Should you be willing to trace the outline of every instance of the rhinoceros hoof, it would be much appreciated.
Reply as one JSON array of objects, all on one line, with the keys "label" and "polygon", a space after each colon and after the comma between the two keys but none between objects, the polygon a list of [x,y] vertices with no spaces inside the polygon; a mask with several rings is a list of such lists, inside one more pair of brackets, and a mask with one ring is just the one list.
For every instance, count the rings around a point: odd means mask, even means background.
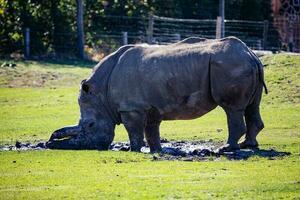
[{"label": "rhinoceros hoof", "polygon": [[228,152],[233,152],[240,149],[239,146],[232,146],[228,144],[225,145],[221,147],[217,150],[217,153],[222,154]]},{"label": "rhinoceros hoof", "polygon": [[240,149],[259,149],[258,146],[257,142],[256,144],[250,143],[246,141],[243,142],[242,141],[239,145]]}]

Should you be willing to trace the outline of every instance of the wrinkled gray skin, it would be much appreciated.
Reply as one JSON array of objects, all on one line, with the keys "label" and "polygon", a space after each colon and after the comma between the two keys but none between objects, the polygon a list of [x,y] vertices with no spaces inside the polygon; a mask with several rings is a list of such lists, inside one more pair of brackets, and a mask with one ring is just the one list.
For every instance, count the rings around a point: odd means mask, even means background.
[{"label": "wrinkled gray skin", "polygon": [[[73,127],[65,127],[54,132],[47,144],[48,148],[59,149],[108,149],[113,140],[115,125],[123,123],[128,133],[132,151],[139,151],[144,144],[144,135],[152,153],[161,151],[159,127],[162,120],[195,119],[209,112],[219,106],[223,108],[227,116],[229,134],[227,142],[219,151],[229,151],[240,148],[258,147],[256,136],[264,126],[260,115],[259,108],[263,87],[266,89],[263,78],[263,66],[253,52],[242,42],[238,38],[231,37],[215,40],[210,40],[193,37],[174,44],[162,46],[146,46],[130,45],[124,46],[102,60],[95,68],[92,74],[87,80],[83,80],[78,100],[81,114],[79,124]],[[246,133],[245,139],[242,143],[238,144],[239,139]]]}]

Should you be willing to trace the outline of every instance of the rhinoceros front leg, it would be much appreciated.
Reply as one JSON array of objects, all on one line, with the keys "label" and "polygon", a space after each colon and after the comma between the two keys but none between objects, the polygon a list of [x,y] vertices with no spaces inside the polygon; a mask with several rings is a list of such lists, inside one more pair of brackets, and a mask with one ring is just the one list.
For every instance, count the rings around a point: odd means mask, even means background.
[{"label": "rhinoceros front leg", "polygon": [[160,142],[160,138],[159,127],[161,122],[159,121],[149,121],[151,122],[147,122],[147,124],[145,128],[145,134],[147,142],[150,148],[150,151],[151,153],[160,152],[162,149]]},{"label": "rhinoceros front leg", "polygon": [[130,142],[131,150],[131,151],[135,151],[139,152],[144,144],[144,138],[145,118],[145,113],[143,113],[134,111],[132,112],[122,112],[121,115],[122,122],[124,125],[128,133]]},{"label": "rhinoceros front leg", "polygon": [[240,111],[224,110],[226,111],[228,127],[229,136],[228,137],[227,144],[219,149],[219,152],[223,152],[230,151],[234,150],[239,149],[238,141],[246,131],[246,128],[243,116],[244,116],[244,111]]}]

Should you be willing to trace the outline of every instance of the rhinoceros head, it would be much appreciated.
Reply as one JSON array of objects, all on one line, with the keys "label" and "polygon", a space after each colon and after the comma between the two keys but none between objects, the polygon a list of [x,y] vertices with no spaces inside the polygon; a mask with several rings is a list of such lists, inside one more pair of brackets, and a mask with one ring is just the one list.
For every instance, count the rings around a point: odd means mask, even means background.
[{"label": "rhinoceros head", "polygon": [[114,137],[114,132],[115,124],[108,114],[107,109],[103,103],[103,94],[98,89],[95,84],[88,80],[83,80],[81,86],[80,93],[78,99],[80,110],[80,119],[78,125],[65,127],[57,130],[53,133],[50,139],[47,143],[47,148],[58,149],[94,149],[107,150],[112,142]]}]

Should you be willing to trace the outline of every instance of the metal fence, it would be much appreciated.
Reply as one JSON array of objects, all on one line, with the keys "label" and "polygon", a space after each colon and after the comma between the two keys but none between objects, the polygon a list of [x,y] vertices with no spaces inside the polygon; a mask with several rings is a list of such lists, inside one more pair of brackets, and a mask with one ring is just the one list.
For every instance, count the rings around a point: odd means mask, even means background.
[{"label": "metal fence", "polygon": [[[86,30],[85,38],[86,44],[86,52],[92,54],[96,52],[106,55],[122,45],[130,43],[134,44],[139,43],[166,44],[176,42],[185,38],[193,36],[209,38],[216,38],[217,20],[205,19],[182,19],[154,16],[150,16],[146,18],[137,17],[113,16],[95,17],[95,21],[101,22],[101,25],[97,24],[89,26]],[[278,24],[268,21],[255,21],[233,20],[225,20],[225,36],[235,36],[239,38],[253,49],[278,51],[283,48],[283,41]],[[71,55],[76,54],[77,50],[76,43],[76,32],[72,33],[55,33],[55,42],[42,47],[41,49],[41,43],[37,44],[31,36],[38,33],[34,33],[24,38],[31,38],[30,42],[24,42],[31,46],[26,48],[30,56],[39,55],[55,55],[59,54],[66,55]],[[300,37],[299,34],[295,36]],[[299,42],[300,39],[296,38]]]},{"label": "metal fence", "polygon": [[[196,36],[200,37],[211,38],[211,39],[216,38],[217,20],[212,20],[208,19],[206,20],[184,19],[178,19],[154,16],[154,21],[153,42],[160,44],[175,42],[182,39],[192,36]],[[235,36],[239,38],[243,41],[249,46],[254,49],[261,50],[263,49],[268,50],[274,50],[272,51],[280,50],[281,46],[280,37],[275,27],[274,29],[274,24],[268,21],[256,21],[234,20],[225,20],[225,36]]]}]

